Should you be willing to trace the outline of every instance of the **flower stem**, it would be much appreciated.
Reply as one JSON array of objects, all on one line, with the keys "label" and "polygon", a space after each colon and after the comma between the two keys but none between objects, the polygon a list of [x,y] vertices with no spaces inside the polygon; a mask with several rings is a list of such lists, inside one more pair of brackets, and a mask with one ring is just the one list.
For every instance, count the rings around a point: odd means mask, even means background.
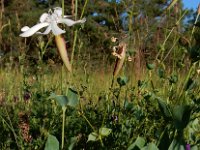
[{"label": "flower stem", "polygon": [[[73,48],[72,47],[71,60],[71,66],[73,64],[74,54],[77,40],[78,30],[76,29],[74,33]],[[78,0],[76,0],[75,3],[75,21],[77,19],[78,11]],[[79,18],[82,18],[85,11],[86,5],[87,7],[88,0],[86,0],[84,4],[84,5],[83,9],[81,13],[81,17]]]},{"label": "flower stem", "polygon": [[62,17],[64,17],[64,0],[62,0]]},{"label": "flower stem", "polygon": [[62,107],[63,112],[63,116],[62,120],[63,118],[62,123],[62,150],[64,147],[64,136],[65,122],[65,117],[66,107]]},{"label": "flower stem", "polygon": [[73,43],[73,47],[71,55],[71,65],[73,65],[74,54],[76,45],[77,38],[78,30],[75,30]]}]

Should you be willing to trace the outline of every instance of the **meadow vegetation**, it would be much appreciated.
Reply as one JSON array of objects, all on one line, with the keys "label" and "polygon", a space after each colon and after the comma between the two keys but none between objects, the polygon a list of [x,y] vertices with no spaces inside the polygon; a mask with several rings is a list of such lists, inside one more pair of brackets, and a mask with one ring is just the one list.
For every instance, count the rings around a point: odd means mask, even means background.
[{"label": "meadow vegetation", "polygon": [[[121,1],[91,0],[74,0],[70,1],[50,0],[45,1],[37,0],[20,1],[16,0],[1,0],[0,19],[0,149],[4,150],[13,149],[25,150],[42,149],[48,150],[69,149],[86,150],[99,149],[105,150],[109,149],[118,150],[158,150],[196,150],[200,149],[200,30],[200,4],[195,11],[183,9],[182,0],[167,0],[133,1],[125,0]],[[32,26],[37,23],[41,14],[55,7],[62,7],[64,14],[71,14],[74,21],[86,17],[86,22],[69,27],[62,25],[58,25],[67,32],[63,34],[72,69],[70,73],[63,63],[56,46],[53,34],[43,35],[35,35],[25,38],[20,37],[21,28],[26,25]]]}]

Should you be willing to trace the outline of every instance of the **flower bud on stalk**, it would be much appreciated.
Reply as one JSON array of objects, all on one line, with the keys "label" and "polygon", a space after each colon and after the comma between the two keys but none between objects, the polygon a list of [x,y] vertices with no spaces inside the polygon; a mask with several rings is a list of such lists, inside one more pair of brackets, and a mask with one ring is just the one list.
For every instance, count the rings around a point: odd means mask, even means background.
[{"label": "flower bud on stalk", "polygon": [[64,62],[65,65],[69,72],[73,71],[72,70],[70,62],[68,57],[67,50],[64,38],[60,35],[56,35],[55,37],[55,41],[61,57],[63,62]]}]

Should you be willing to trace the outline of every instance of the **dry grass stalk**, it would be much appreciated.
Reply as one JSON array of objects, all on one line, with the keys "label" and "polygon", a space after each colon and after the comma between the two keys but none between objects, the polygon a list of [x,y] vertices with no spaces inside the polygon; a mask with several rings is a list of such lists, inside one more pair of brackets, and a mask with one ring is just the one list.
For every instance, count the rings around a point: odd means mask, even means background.
[{"label": "dry grass stalk", "polygon": [[141,53],[139,48],[136,52],[135,56],[134,65],[134,69],[135,77],[136,81],[140,80],[142,69],[141,56],[142,58]]},{"label": "dry grass stalk", "polygon": [[3,90],[1,91],[0,92],[0,106],[3,105],[3,104],[5,100],[5,91]]}]

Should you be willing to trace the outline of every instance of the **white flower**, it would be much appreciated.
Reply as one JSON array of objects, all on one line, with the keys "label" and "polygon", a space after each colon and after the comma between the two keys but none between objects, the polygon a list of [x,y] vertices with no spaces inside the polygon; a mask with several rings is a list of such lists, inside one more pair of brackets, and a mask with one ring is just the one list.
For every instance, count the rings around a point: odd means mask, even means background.
[{"label": "white flower", "polygon": [[[37,24],[30,28],[31,27],[26,26],[21,29],[21,30],[23,33],[19,35],[22,37],[27,37],[31,36],[35,33],[40,34],[49,34],[51,30],[52,31],[54,35],[59,35],[63,33],[65,33],[65,31],[60,28],[59,28],[57,24],[62,23],[66,24],[68,26],[73,26],[75,24],[79,23],[83,23],[87,20],[84,18],[81,20],[73,21],[75,20],[69,19],[69,16],[62,16],[62,8],[58,7],[56,7],[53,12],[52,12],[51,8],[48,13],[43,13],[40,17],[40,23]],[[43,28],[46,27],[46,30],[43,32],[37,32],[41,29]]]}]

